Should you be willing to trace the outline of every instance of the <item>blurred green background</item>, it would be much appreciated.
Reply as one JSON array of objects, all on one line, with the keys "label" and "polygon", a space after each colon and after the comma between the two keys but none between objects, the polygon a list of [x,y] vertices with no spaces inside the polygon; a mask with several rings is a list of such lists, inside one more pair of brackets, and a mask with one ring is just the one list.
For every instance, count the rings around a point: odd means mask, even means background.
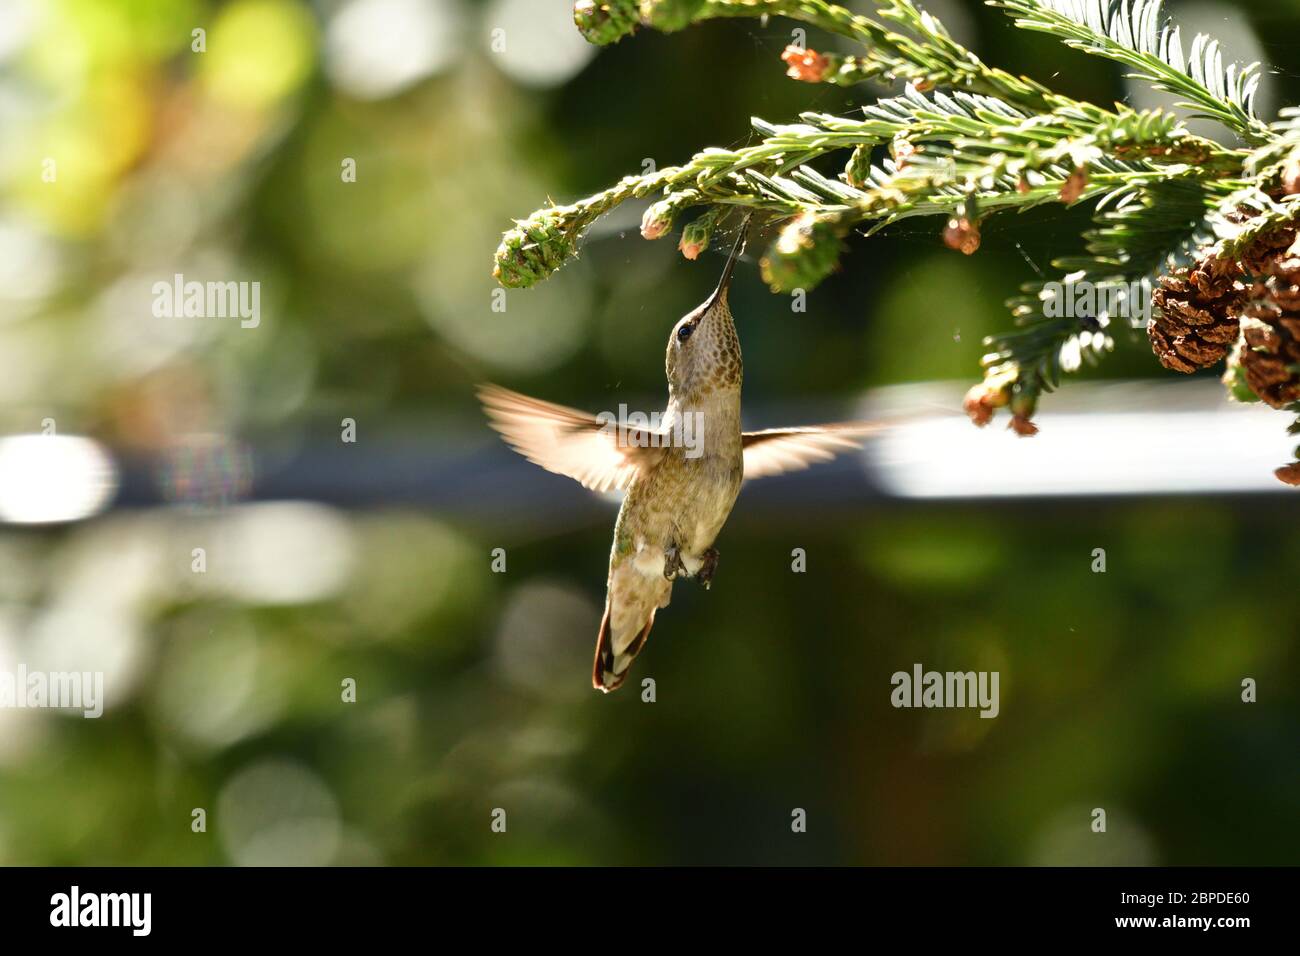
[{"label": "blurred green background", "polygon": [[[0,30],[0,432],[93,437],[122,469],[118,496],[86,520],[0,527],[0,663],[105,671],[108,703],[102,719],[0,709],[0,864],[895,864],[1296,863],[1300,506],[1294,496],[904,502],[792,494],[741,501],[723,536],[715,588],[678,587],[625,691],[605,698],[588,685],[615,506],[509,456],[482,422],[471,387],[483,379],[591,410],[661,403],[666,333],[715,283],[720,257],[686,263],[668,241],[643,242],[631,207],[594,229],[577,261],[494,312],[491,257],[501,231],[548,199],[567,203],[644,166],[677,163],[701,147],[745,142],[750,115],[783,122],[802,110],[845,111],[879,93],[791,83],[778,59],[794,23],[723,20],[670,37],[647,32],[601,51],[577,37],[566,0],[235,0],[5,0]],[[978,256],[949,253],[928,220],[864,239],[798,315],[762,287],[750,262],[733,289],[751,407],[790,410],[840,409],[873,385],[977,378],[982,337],[1009,322],[1002,302],[1055,256],[1078,251],[1087,212],[1054,209],[988,222]],[[1141,98],[1111,66],[1018,31],[998,12],[949,0],[925,5],[987,60],[1098,101]],[[1231,55],[1272,65],[1260,112],[1296,101],[1300,2],[1175,4],[1190,27],[1216,31]],[[938,670],[1000,671],[1001,715],[892,709],[889,676],[918,662]],[[150,287],[174,276],[261,282],[262,323],[154,318]],[[1086,378],[1163,377],[1144,342],[1122,334],[1116,353]],[[1107,809],[1108,833],[1090,832],[1091,808]],[[1240,702],[1242,678],[1259,682],[1259,703]],[[657,701],[644,704],[635,683],[654,677]],[[794,547],[807,550],[808,573],[790,573]],[[1090,572],[1095,547],[1108,550],[1107,574]],[[807,833],[791,832],[792,809],[808,811]],[[192,548],[206,549],[208,572],[192,573]],[[492,549],[507,549],[507,572],[491,572]],[[357,442],[340,442],[342,419],[357,422]],[[357,681],[357,702],[340,700],[343,679]],[[491,831],[493,809],[507,811],[506,833]],[[192,809],[207,810],[206,832],[192,831]]]}]

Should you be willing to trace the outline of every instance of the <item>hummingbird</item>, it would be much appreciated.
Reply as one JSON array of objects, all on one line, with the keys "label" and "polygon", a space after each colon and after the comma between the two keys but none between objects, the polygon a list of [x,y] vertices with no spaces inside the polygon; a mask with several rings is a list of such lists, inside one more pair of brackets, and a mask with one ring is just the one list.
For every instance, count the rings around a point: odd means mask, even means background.
[{"label": "hummingbird", "polygon": [[673,325],[666,350],[667,408],[647,425],[595,415],[523,395],[495,385],[480,385],[478,394],[491,425],[515,451],[546,470],[573,478],[591,491],[625,491],[615,526],[608,570],[606,599],[593,662],[593,688],[608,693],[623,685],[632,663],[645,647],[657,610],[668,606],[674,581],[680,577],[693,578],[708,589],[718,568],[719,554],[714,545],[745,480],[799,470],[853,448],[880,425],[864,421],[744,432],[741,426],[742,356],[727,293],[745,238],[743,226],[712,295]]}]

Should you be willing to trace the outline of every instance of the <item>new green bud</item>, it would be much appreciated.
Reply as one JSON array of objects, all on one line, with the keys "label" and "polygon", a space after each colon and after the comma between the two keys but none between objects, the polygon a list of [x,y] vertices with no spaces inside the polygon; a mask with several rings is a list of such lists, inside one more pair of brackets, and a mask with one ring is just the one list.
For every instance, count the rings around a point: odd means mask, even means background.
[{"label": "new green bud", "polygon": [[789,292],[797,288],[812,289],[836,268],[844,246],[841,237],[841,228],[837,219],[806,212],[790,221],[760,261],[761,275],[773,292],[782,293]]},{"label": "new green bud", "polygon": [[493,275],[502,286],[509,288],[525,288],[548,277],[576,252],[576,233],[567,217],[554,209],[544,209],[534,213],[527,221],[518,221],[515,228],[506,232],[496,252]]},{"label": "new green bud", "polygon": [[642,21],[656,29],[666,32],[681,30],[692,24],[705,7],[708,0],[641,0],[640,13]]},{"label": "new green bud", "polygon": [[863,188],[867,185],[872,165],[872,147],[864,145],[859,145],[853,151],[845,169],[845,177],[848,183],[856,188]]},{"label": "new green bud", "polygon": [[687,260],[695,260],[705,251],[709,248],[712,235],[721,211],[721,207],[715,207],[696,218],[684,228],[678,248]]},{"label": "new green bud", "polygon": [[577,0],[574,6],[574,20],[580,32],[587,41],[596,45],[610,45],[633,33],[639,23],[638,5],[637,0]]},{"label": "new green bud", "polygon": [[648,240],[657,239],[668,233],[672,228],[673,222],[678,211],[677,206],[671,197],[656,202],[647,208],[643,216],[641,227],[641,235]]},{"label": "new green bud", "polygon": [[1022,384],[1018,384],[1015,388],[1010,403],[1010,409],[1014,415],[1022,416],[1026,418],[1031,418],[1036,410],[1039,394],[1036,389],[1031,389]]}]

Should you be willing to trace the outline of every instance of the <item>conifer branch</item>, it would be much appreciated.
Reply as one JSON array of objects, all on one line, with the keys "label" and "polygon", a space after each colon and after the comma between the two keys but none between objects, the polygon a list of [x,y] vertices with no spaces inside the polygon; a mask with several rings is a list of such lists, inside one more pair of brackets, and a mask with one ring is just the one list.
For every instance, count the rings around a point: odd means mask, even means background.
[{"label": "conifer branch", "polygon": [[1180,105],[1194,110],[1196,115],[1216,120],[1252,144],[1267,142],[1273,134],[1253,113],[1253,102],[1261,76],[1258,62],[1243,66],[1233,63],[1225,68],[1218,41],[1198,33],[1185,57],[1179,28],[1165,21],[1161,0],[988,0],[989,5],[1004,9],[1020,28],[1053,35],[1074,49],[1108,58],[1131,68],[1134,76],[1145,80],[1157,89],[1186,98]]},{"label": "conifer branch", "polygon": [[[579,235],[591,222],[623,201],[663,191],[667,197],[650,208],[643,223],[643,234],[654,239],[668,232],[679,214],[690,207],[714,203],[737,205],[790,217],[809,211],[835,216],[845,228],[867,220],[895,221],[912,216],[953,212],[973,198],[984,214],[1008,208],[1024,208],[1060,199],[1067,181],[1081,169],[1089,170],[1089,180],[1070,201],[1086,199],[1126,183],[1134,185],[1171,176],[1215,178],[1240,169],[1240,157],[1190,133],[1173,116],[1160,112],[1110,111],[1075,102],[1047,114],[1031,115],[995,98],[966,93],[924,95],[913,89],[865,108],[859,119],[804,113],[801,123],[777,126],[755,118],[751,123],[762,137],[756,144],[736,149],[707,148],[682,165],[624,179],[614,187],[572,205],[542,209],[507,234],[498,250],[495,274],[504,286],[523,287],[542,279],[576,253]],[[863,167],[860,156],[901,137],[915,150],[909,163]],[[814,159],[845,148],[855,150],[841,181],[829,181],[806,165]]]},{"label": "conifer branch", "polygon": [[[1116,343],[1116,319],[1153,315],[1148,331],[1158,359],[1183,373],[1223,360],[1240,328],[1226,381],[1235,396],[1261,395],[1275,407],[1300,399],[1300,111],[1290,108],[1268,126],[1252,110],[1260,78],[1259,64],[1225,66],[1217,41],[1201,35],[1184,51],[1178,28],[1165,22],[1160,0],[987,0],[1010,15],[1018,27],[1055,36],[1070,47],[1120,63],[1155,88],[1175,94],[1195,116],[1215,119],[1246,144],[1236,149],[1192,133],[1179,113],[1084,103],[984,63],[910,0],[879,0],[875,17],[855,13],[827,0],[577,0],[574,20],[592,43],[614,43],[643,26],[672,32],[706,19],[782,15],[861,42],[851,55],[790,46],[781,55],[794,79],[848,85],[865,81],[906,82],[904,93],[879,99],[850,117],[808,112],[792,124],[750,120],[757,139],[738,149],[705,148],[680,165],[629,178],[585,200],[539,210],[507,232],[497,253],[496,276],[503,285],[522,288],[546,277],[577,252],[580,235],[596,218],[628,199],[659,196],[642,218],[642,235],[653,240],[669,233],[688,209],[703,209],[683,230],[682,254],[695,259],[730,209],[756,210],[785,225],[759,262],[772,290],[810,289],[835,269],[851,231],[874,232],[908,217],[944,216],[943,243],[968,255],[979,249],[981,222],[1000,212],[1054,204],[1096,203],[1092,228],[1083,234],[1084,254],[1053,261],[1061,279],[1031,284],[1009,303],[1016,328],[986,340],[985,380],[968,395],[966,410],[979,425],[1008,404],[1020,435],[1037,431],[1030,419],[1040,395],[1057,387],[1062,374],[1095,360]],[[1059,306],[1080,289],[1099,305],[1068,313]],[[827,176],[826,156],[842,155],[841,173]],[[1300,484],[1300,461],[1287,470]]]},{"label": "conifer branch", "polygon": [[913,82],[923,88],[950,86],[999,97],[1032,109],[1048,109],[1066,102],[1046,86],[990,66],[951,37],[940,22],[908,0],[883,0],[878,14],[890,25],[825,0],[602,0],[580,0],[575,6],[575,20],[587,39],[602,45],[618,41],[643,25],[669,33],[708,19],[743,17],[783,16],[862,43],[865,48],[854,65],[862,75],[887,81]]},{"label": "conifer branch", "polygon": [[[989,337],[985,342],[991,351],[981,360],[989,380],[1010,380],[1034,396],[1058,388],[1062,372],[1076,371],[1084,362],[1092,364],[1114,345],[1114,320],[1141,314],[1150,300],[1153,279],[1187,257],[1207,241],[1217,198],[1228,187],[1185,178],[1154,182],[1137,188],[1126,184],[1105,197],[1095,215],[1093,229],[1084,234],[1086,255],[1055,259],[1051,265],[1063,274],[1057,281],[1024,285],[1021,295],[1008,302],[1018,329]],[[1067,301],[1085,287],[1098,306],[1085,314],[1065,316]]]}]

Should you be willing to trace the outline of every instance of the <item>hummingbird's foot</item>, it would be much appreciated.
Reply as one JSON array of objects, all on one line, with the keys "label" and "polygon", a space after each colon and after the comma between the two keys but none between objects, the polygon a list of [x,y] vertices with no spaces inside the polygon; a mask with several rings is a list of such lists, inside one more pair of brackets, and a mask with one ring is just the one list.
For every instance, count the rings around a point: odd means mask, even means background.
[{"label": "hummingbird's foot", "polygon": [[664,569],[663,573],[665,578],[670,581],[674,580],[679,574],[685,575],[686,569],[681,559],[680,552],[675,544],[664,550],[665,554]]},{"label": "hummingbird's foot", "polygon": [[703,553],[701,566],[697,573],[696,577],[705,589],[709,589],[719,561],[719,552],[714,548],[710,548]]}]

